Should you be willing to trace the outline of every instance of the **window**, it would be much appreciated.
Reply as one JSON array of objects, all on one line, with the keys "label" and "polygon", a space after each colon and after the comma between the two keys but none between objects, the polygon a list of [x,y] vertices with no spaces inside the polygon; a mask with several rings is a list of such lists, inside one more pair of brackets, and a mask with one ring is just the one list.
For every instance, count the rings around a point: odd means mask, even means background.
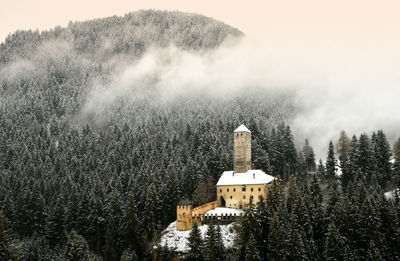
[{"label": "window", "polygon": [[253,188],[251,188],[251,192],[253,192]]},{"label": "window", "polygon": [[235,192],[236,190],[234,187],[233,191]]},{"label": "window", "polygon": [[261,190],[261,188],[258,188],[259,193]]},{"label": "window", "polygon": [[227,188],[227,192],[229,192],[229,188]]},{"label": "window", "polygon": [[220,189],[221,194],[222,193],[222,189]]},{"label": "window", "polygon": [[230,199],[232,199],[232,196],[230,196]]},{"label": "window", "polygon": [[253,196],[251,194],[250,199],[251,200],[253,200]]},{"label": "window", "polygon": [[246,186],[244,184],[242,187],[242,191],[246,191]]},{"label": "window", "polygon": [[243,195],[243,199],[246,199],[246,195]]}]

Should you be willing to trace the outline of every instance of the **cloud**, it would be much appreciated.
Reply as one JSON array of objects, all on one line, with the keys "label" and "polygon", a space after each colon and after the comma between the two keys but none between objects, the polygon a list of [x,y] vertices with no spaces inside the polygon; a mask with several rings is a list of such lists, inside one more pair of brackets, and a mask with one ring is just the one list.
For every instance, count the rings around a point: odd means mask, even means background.
[{"label": "cloud", "polygon": [[138,90],[148,89],[156,92],[161,103],[183,94],[200,94],[215,97],[234,97],[248,88],[258,88],[268,90],[289,90],[295,93],[295,116],[290,123],[299,143],[307,137],[315,148],[318,156],[325,157],[328,141],[338,137],[340,130],[344,130],[351,135],[379,129],[383,129],[392,140],[398,137],[400,104],[397,100],[400,96],[400,72],[395,68],[400,68],[400,54],[394,51],[366,48],[339,48],[331,47],[319,48],[303,46],[271,46],[244,38],[238,43],[227,42],[214,51],[188,52],[175,47],[159,49],[150,49],[143,58],[123,68],[118,68],[109,83],[94,82],[93,87],[83,111],[87,113],[97,108],[110,106],[120,98],[129,95],[139,99]]}]

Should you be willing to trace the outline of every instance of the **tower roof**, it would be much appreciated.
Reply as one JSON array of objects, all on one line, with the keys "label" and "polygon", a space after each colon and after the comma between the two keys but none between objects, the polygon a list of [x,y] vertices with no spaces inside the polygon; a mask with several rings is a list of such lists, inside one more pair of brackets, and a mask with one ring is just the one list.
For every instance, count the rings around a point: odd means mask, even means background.
[{"label": "tower roof", "polygon": [[246,126],[242,124],[243,125],[241,125],[233,132],[247,132],[251,133],[251,132]]}]

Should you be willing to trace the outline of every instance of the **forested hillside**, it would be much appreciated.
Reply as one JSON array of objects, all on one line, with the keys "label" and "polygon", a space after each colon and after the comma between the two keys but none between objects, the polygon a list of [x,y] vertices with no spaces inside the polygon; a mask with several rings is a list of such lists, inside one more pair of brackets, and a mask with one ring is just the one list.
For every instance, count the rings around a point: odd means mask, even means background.
[{"label": "forested hillside", "polygon": [[[369,187],[371,180],[378,180],[371,183],[380,201],[393,204],[382,197],[381,188],[395,185],[395,166],[390,162],[392,151],[382,131],[371,138],[367,135],[342,141],[342,150],[331,148],[327,163],[316,166],[312,146],[305,141],[302,147],[297,147],[292,132],[288,123],[296,113],[291,92],[261,89],[252,86],[225,97],[209,95],[205,92],[178,92],[165,98],[160,92],[163,86],[157,73],[135,82],[133,88],[119,88],[116,73],[122,71],[134,73],[141,68],[125,69],[133,64],[138,64],[149,50],[173,47],[182,52],[206,54],[229,41],[233,44],[241,38],[241,32],[216,20],[193,14],[149,10],[131,13],[124,16],[71,23],[66,28],[58,27],[45,32],[18,31],[11,35],[0,46],[0,212],[0,259],[23,260],[122,260],[150,260],[154,255],[153,246],[164,228],[176,218],[176,206],[181,199],[198,203],[194,193],[199,184],[212,186],[222,172],[233,168],[232,131],[243,122],[252,132],[252,146],[253,168],[261,169],[286,181],[291,175],[296,177],[299,186],[306,184],[311,172],[317,172],[324,185],[330,182],[336,183],[335,168],[339,165],[334,158],[340,156],[345,184],[343,190],[360,179]],[[304,203],[312,195],[295,188],[292,182],[287,202],[275,195],[274,211],[267,215],[260,209],[263,217],[272,219],[256,224],[273,227],[274,236],[278,237],[277,228],[296,233],[296,226],[305,224],[309,220],[295,220],[294,215],[305,215],[311,208],[291,207],[299,200]],[[231,249],[230,256],[241,259],[249,253],[254,253],[264,260],[271,255],[261,244],[282,238],[270,238],[268,230],[258,230],[265,234],[255,235],[255,231],[242,233],[236,252]],[[318,232],[324,234],[315,245],[316,260],[326,257],[324,250],[327,230],[335,237],[341,232],[338,221],[333,225],[325,220]],[[337,209],[342,201],[328,203],[326,210],[318,198],[315,207],[326,217],[331,216],[331,208]],[[395,233],[399,233],[398,210],[380,218],[391,219]],[[385,251],[378,247],[396,243],[391,241],[367,241],[374,244],[382,257]],[[397,165],[400,159],[400,141],[394,151]],[[362,199],[363,194],[348,195],[354,200]],[[252,242],[252,250],[246,249],[242,242]],[[289,217],[292,222],[280,223],[276,221]],[[303,243],[312,236],[304,234]],[[172,258],[166,254],[161,250],[164,259]],[[302,236],[293,233],[294,241]],[[288,213],[284,212],[283,204],[288,206]],[[304,249],[301,258],[308,258]]]}]

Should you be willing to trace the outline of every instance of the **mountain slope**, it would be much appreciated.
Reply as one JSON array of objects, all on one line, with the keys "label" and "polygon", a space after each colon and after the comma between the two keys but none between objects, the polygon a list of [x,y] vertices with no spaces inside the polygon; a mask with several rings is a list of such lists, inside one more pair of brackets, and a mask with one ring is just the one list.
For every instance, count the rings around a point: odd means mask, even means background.
[{"label": "mountain slope", "polygon": [[72,44],[74,50],[81,54],[89,55],[94,59],[108,59],[113,55],[122,53],[126,55],[135,56],[142,54],[151,46],[165,47],[172,44],[182,48],[195,50],[205,48],[215,48],[230,35],[235,36],[243,35],[240,31],[214,19],[199,15],[172,11],[143,10],[120,16],[116,16],[79,22],[70,22],[68,26],[63,28],[58,26],[51,30],[42,32],[34,31],[18,31],[8,36],[0,46],[0,63],[4,64],[16,58],[31,58],[43,42],[50,40],[65,40]]}]

